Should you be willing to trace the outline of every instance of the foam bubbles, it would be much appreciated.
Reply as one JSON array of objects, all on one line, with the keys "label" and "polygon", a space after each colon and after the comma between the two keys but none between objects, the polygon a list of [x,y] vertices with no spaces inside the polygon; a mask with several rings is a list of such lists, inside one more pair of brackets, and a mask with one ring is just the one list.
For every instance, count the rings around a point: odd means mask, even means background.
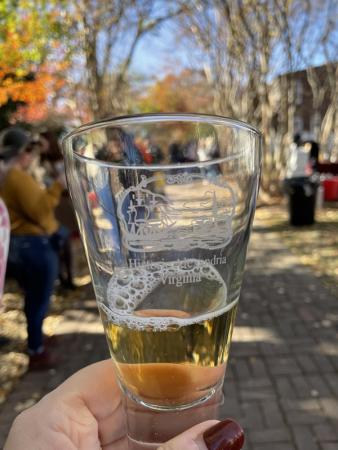
[{"label": "foam bubbles", "polygon": [[199,281],[205,279],[217,281],[223,289],[223,294],[225,299],[227,292],[225,282],[215,267],[203,260],[191,259],[180,261],[153,263],[135,268],[118,268],[108,283],[107,294],[107,305],[100,303],[101,308],[112,322],[118,325],[124,325],[130,328],[143,329],[150,328],[161,331],[174,327],[184,326],[210,319],[223,313],[234,305],[222,305],[219,310],[190,318],[170,317],[150,317],[138,316],[134,314],[135,309],[145,300],[147,296],[157,288],[160,284],[172,283],[189,283]]}]

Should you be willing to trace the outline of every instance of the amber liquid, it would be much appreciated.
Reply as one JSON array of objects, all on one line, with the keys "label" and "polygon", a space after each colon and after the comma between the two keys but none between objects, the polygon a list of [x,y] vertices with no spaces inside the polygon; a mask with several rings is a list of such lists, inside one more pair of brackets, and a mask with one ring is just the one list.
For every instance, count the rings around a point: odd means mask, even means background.
[{"label": "amber liquid", "polygon": [[[101,312],[111,355],[113,359],[122,387],[129,394],[136,400],[146,404],[151,407],[165,408],[186,407],[205,400],[211,396],[223,381],[237,306],[236,302],[233,307],[220,314],[214,311],[214,316],[205,320],[197,321],[196,316],[190,324],[191,315],[187,311],[176,309],[172,310],[160,309],[143,309],[141,304],[133,314],[137,317],[150,317],[158,321],[162,317],[174,317],[184,319],[186,323],[182,326],[172,326],[160,331],[155,327],[149,326],[144,329],[130,328],[125,325],[117,324],[102,311]],[[213,305],[215,302],[215,292],[213,292]]]}]

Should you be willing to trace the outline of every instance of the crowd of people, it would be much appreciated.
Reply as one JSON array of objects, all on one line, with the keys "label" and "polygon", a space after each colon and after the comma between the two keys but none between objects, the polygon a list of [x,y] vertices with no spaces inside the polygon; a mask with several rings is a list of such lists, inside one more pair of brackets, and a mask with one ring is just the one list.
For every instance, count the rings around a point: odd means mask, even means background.
[{"label": "crowd of people", "polygon": [[[8,211],[10,226],[10,242],[8,254],[6,277],[16,279],[24,294],[24,311],[27,322],[27,348],[31,369],[45,369],[55,366],[57,362],[49,348],[52,343],[43,333],[43,322],[49,307],[56,280],[66,289],[74,289],[72,269],[70,238],[70,230],[56,218],[56,211],[67,192],[63,160],[60,148],[60,142],[52,132],[37,133],[28,132],[24,127],[14,126],[0,132],[0,196]],[[165,159],[161,148],[147,139],[135,139],[117,128],[112,128],[107,138],[107,144],[97,150],[96,158],[119,163],[138,164],[159,164]],[[169,159],[173,162],[192,160],[188,155],[194,151],[193,144],[184,149],[178,144],[172,144],[169,149]]]},{"label": "crowd of people", "polygon": [[[54,367],[58,362],[51,351],[52,340],[43,335],[43,322],[48,310],[57,279],[65,289],[74,289],[71,255],[70,230],[57,219],[57,211],[63,196],[67,196],[64,166],[59,141],[52,132],[47,132],[38,134],[29,132],[23,127],[13,126],[0,132],[0,196],[8,211],[10,227],[10,241],[7,264],[6,278],[14,278],[22,289],[24,296],[24,311],[27,322],[27,349],[30,369],[40,370]],[[161,148],[146,139],[135,139],[116,128],[112,128],[106,145],[97,150],[96,158],[119,163],[138,164],[152,164],[161,163],[164,158]],[[189,160],[187,153],[173,144],[170,149],[170,161],[175,162],[176,156],[175,149],[182,154],[181,159]]]},{"label": "crowd of people", "polygon": [[[14,126],[3,131],[0,135],[0,197],[4,202],[8,210],[10,223],[10,244],[8,253],[7,276],[16,279],[24,293],[24,311],[27,319],[28,349],[31,369],[41,369],[53,367],[57,363],[48,349],[49,343],[41,330],[49,306],[52,293],[57,279],[66,289],[74,289],[72,269],[70,238],[70,230],[56,218],[56,210],[63,196],[67,194],[63,160],[60,148],[60,143],[55,134],[48,132],[37,134],[27,132],[23,127]],[[219,157],[219,150],[215,139],[200,139],[198,146],[196,141],[182,142],[172,142],[169,146],[167,155],[149,139],[134,139],[118,128],[110,128],[106,144],[97,149],[95,157],[102,160],[134,165],[151,164],[160,164],[165,160],[172,163],[183,163],[213,159]],[[290,150],[286,179],[296,179],[309,176],[315,172],[318,164],[319,150],[318,144],[312,141],[302,141],[300,136],[296,135]]]},{"label": "crowd of people", "polygon": [[[69,231],[57,221],[55,211],[66,188],[64,170],[59,161],[53,164],[45,158],[49,142],[42,137],[36,138],[17,126],[4,131],[0,139],[0,158],[1,164],[0,195],[8,208],[11,232],[8,262],[8,271],[19,283],[25,293],[24,308],[27,321],[28,341],[28,351],[31,369],[51,368],[57,363],[48,349],[48,343],[42,331],[42,326],[50,301],[60,262],[60,255],[69,239]],[[136,449],[144,446],[128,438],[125,423],[125,412],[121,396],[110,360],[105,360],[81,370],[31,408],[18,416],[13,424],[4,448],[8,450],[44,448],[79,448],[83,447],[121,449],[131,445]],[[191,428],[192,421],[186,421],[188,430],[181,434],[175,431],[176,423],[169,430],[172,435],[179,435],[159,447],[164,450],[169,449],[194,448],[216,450],[223,448],[242,449],[244,438],[243,429],[230,418],[223,421],[213,420],[204,421],[206,414],[199,415],[198,410],[195,422],[201,421]],[[107,161],[131,164],[148,164],[161,161],[163,156],[159,147],[153,146],[148,141],[138,141],[116,129],[110,135],[106,145],[96,150],[95,158]],[[178,144],[170,146],[170,157],[172,161],[180,151],[186,162],[190,160],[187,152],[197,149],[192,145],[183,148]],[[143,427],[143,412],[139,415],[133,410],[132,415],[138,427]],[[151,418],[158,424],[158,413],[146,417],[147,427]],[[121,177],[120,184],[127,186],[128,180]],[[182,421],[176,427],[181,431]],[[101,200],[104,194],[99,192]]]},{"label": "crowd of people", "polygon": [[10,226],[10,242],[8,256],[6,277],[14,278],[24,292],[24,311],[27,322],[27,350],[29,357],[29,365],[31,369],[47,369],[56,365],[57,361],[49,348],[52,343],[43,334],[42,327],[50,302],[55,283],[58,278],[65,288],[76,288],[72,279],[70,241],[70,230],[57,220],[55,212],[66,189],[66,183],[61,153],[57,157],[50,152],[51,143],[47,136],[33,134],[20,127],[10,127],[0,134],[0,195],[8,211]]}]

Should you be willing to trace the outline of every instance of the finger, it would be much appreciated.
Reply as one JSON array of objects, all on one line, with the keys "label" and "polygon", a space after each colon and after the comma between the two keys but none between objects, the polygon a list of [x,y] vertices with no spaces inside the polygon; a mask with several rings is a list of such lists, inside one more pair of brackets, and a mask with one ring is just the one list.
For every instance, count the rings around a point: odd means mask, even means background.
[{"label": "finger", "polygon": [[161,446],[158,450],[178,450],[183,448],[189,450],[241,450],[244,444],[244,433],[241,427],[234,420],[226,419],[220,422],[216,421],[208,421],[197,425]]},{"label": "finger", "polygon": [[56,389],[55,392],[69,393],[72,392],[77,393],[85,402],[88,408],[99,421],[111,415],[114,410],[119,406],[121,399],[120,391],[115,379],[114,371],[111,360],[105,360],[84,368],[72,376]]},{"label": "finger", "polygon": [[124,413],[121,401],[121,393],[116,381],[111,360],[105,360],[82,369],[67,380],[55,390],[52,394],[66,397],[69,395],[73,395],[82,400],[88,409],[94,416],[98,422],[100,439],[103,445],[119,439],[125,435],[125,424]]},{"label": "finger", "polygon": [[210,428],[220,422],[216,420],[210,420],[197,425],[196,425],[183,433],[164,444],[159,447],[158,450],[178,450],[182,449],[189,450],[208,450],[204,442],[203,437],[203,433]]}]

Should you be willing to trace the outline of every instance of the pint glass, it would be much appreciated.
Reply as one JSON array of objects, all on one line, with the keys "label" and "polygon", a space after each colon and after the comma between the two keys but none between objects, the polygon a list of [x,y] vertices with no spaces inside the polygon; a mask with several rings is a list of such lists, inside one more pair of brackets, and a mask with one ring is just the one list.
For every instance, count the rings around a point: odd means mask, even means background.
[{"label": "pint glass", "polygon": [[211,397],[223,383],[246,257],[246,253],[255,207],[260,175],[261,135],[256,129],[241,122],[215,116],[188,114],[152,114],[115,118],[83,126],[66,136],[63,142],[68,183],[89,265],[96,297],[115,370],[121,389],[128,398],[140,405],[158,411],[179,411],[201,404]]}]

